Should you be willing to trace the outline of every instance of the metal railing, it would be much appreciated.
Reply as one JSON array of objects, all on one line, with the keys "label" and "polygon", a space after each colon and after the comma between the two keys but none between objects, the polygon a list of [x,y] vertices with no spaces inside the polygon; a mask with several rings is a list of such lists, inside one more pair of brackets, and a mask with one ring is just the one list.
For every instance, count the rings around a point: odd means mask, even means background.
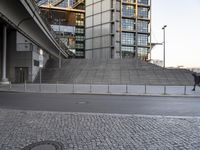
[{"label": "metal railing", "polygon": [[38,13],[42,19],[44,23],[48,29],[55,40],[60,47],[62,52],[64,55],[68,54],[66,55],[72,56],[72,54],[68,48],[62,41],[62,39],[61,41],[58,35],[56,35],[56,34],[49,23],[46,19],[47,19],[45,15],[42,13],[41,14],[40,6],[39,8],[35,0],[31,0],[30,2],[32,3],[34,7],[36,12],[38,12]]},{"label": "metal railing", "polygon": [[192,90],[193,86],[176,86],[156,85],[127,85],[129,84],[124,85],[120,85],[100,84],[74,84],[76,83],[70,84],[57,84],[59,83],[53,84],[28,84],[26,82],[22,84],[10,84],[6,86],[0,86],[0,91],[8,91],[23,92],[44,93],[63,93],[74,94],[78,93],[93,94],[108,94],[129,95],[167,95],[175,95],[182,96],[180,95],[186,96],[187,95],[200,96],[200,91],[198,88],[195,92],[193,91]]}]

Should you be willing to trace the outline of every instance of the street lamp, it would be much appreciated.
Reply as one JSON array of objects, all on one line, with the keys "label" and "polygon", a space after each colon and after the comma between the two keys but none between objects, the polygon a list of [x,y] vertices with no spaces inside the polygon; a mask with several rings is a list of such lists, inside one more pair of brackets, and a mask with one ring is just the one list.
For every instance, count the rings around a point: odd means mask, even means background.
[{"label": "street lamp", "polygon": [[163,29],[163,68],[165,68],[165,29],[167,26],[168,25],[164,25],[162,29]]}]

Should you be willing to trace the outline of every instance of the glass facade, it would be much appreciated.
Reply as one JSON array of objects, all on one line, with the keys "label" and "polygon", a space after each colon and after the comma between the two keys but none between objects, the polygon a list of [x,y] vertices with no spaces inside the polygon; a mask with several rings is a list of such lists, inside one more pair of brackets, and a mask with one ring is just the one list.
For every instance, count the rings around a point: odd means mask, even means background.
[{"label": "glass facade", "polygon": [[135,30],[135,20],[131,19],[122,19],[122,29],[125,30]]},{"label": "glass facade", "polygon": [[134,36],[135,38],[134,33],[129,33],[123,32],[122,35],[122,45],[134,45],[134,40],[135,42],[134,38]]},{"label": "glass facade", "polygon": [[[62,9],[58,9],[61,7],[65,8],[69,7],[73,7],[73,5],[78,1],[76,0],[62,0],[64,1],[56,0],[42,0],[37,4],[40,6],[50,6],[47,4],[50,4],[56,7],[57,7],[57,9],[49,9],[41,7],[41,10],[45,16],[46,20],[48,21],[52,28],[56,33],[57,35],[66,46],[74,53],[75,53],[76,57],[80,58],[84,58],[85,56],[85,28],[84,30],[85,24],[85,15],[84,11],[83,11],[79,8],[75,11],[68,10],[64,11]],[[84,2],[79,5],[82,9],[82,5],[84,8]],[[78,10],[80,10],[82,11],[78,11]]]},{"label": "glass facade", "polygon": [[128,17],[134,17],[134,6],[130,5],[123,5],[122,8],[122,15]]},{"label": "glass facade", "polygon": [[[138,56],[141,60],[142,59],[146,60],[148,58],[148,54],[150,47],[150,18],[150,4],[149,6],[150,0],[123,0],[122,3],[122,11],[121,16],[122,14],[121,25],[121,31],[122,29],[121,38],[121,45],[122,57],[137,57]],[[137,56],[136,56],[136,52],[137,54]]]},{"label": "glass facade", "polygon": [[149,0],[138,0],[139,5],[140,4],[149,5]]},{"label": "glass facade", "polygon": [[122,51],[122,57],[125,58],[131,58],[135,57],[135,52],[134,47],[127,46],[123,46],[121,47]]},{"label": "glass facade", "polygon": [[[84,52],[86,51],[88,58],[100,58],[105,57],[106,59],[110,58],[129,57],[141,57],[141,59],[147,59],[150,46],[150,26],[151,22],[150,18],[150,12],[151,8],[150,4],[150,0],[85,0],[85,4],[79,6],[75,7],[76,5],[78,0],[66,0],[62,1],[56,0],[42,0],[38,3],[54,3],[58,2],[56,6],[61,7],[73,7],[80,9],[85,10],[85,13],[79,12],[66,13],[64,19],[68,18],[64,24],[61,23],[60,27],[65,33],[67,29],[70,36],[71,40],[74,45],[73,47],[76,49],[76,53],[78,56],[85,57]],[[54,26],[58,31],[58,26]]]},{"label": "glass facade", "polygon": [[144,18],[148,19],[148,8],[143,7],[139,7],[138,10],[138,17],[140,18]]},{"label": "glass facade", "polygon": [[74,0],[65,0],[58,5],[60,7],[66,8],[67,7],[73,6],[74,2]]},{"label": "glass facade", "polygon": [[56,6],[65,8],[68,7],[73,6],[73,5],[75,2],[75,0],[65,0],[59,3],[59,2],[58,0],[58,4],[56,0],[39,0],[38,3],[39,7],[41,5],[56,4]]}]

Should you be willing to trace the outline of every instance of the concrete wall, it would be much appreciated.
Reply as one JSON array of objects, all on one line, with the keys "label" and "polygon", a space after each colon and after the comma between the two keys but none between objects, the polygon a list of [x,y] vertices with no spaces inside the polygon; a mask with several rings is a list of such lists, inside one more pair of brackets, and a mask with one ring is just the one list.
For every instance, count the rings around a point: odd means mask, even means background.
[{"label": "concrete wall", "polygon": [[11,82],[15,82],[16,81],[15,76],[15,67],[28,67],[28,82],[30,82],[32,78],[31,73],[32,75],[32,67],[31,69],[32,63],[32,52],[27,50],[28,51],[17,51],[17,38],[15,37],[19,37],[17,35],[17,31],[15,30],[12,30],[8,31],[8,43],[9,43],[7,47],[8,53],[8,64],[7,68],[8,72],[8,77]]},{"label": "concrete wall", "polygon": [[39,61],[41,63],[43,63],[39,65],[42,65],[44,67],[47,62],[49,58],[49,54],[48,54],[45,52],[43,52],[43,55],[40,55],[39,50],[37,46],[35,46],[33,47],[32,56],[32,82],[35,80],[39,72],[39,68],[40,70],[39,66],[34,65],[34,61]]},{"label": "concrete wall", "polygon": [[[42,57],[40,54],[40,48],[28,39],[18,32],[17,33],[16,37],[17,45],[17,51],[20,52],[22,51],[26,53],[26,52],[30,51],[32,55],[31,58],[27,58],[31,60],[31,66],[29,66],[30,71],[29,76],[30,76],[29,79],[30,79],[29,82],[33,82],[37,76],[39,71],[40,66],[38,66],[40,65],[45,66],[46,63],[49,58],[49,55],[45,52],[44,51]],[[34,62],[35,62],[35,61],[39,63],[39,65],[36,65]]]},{"label": "concrete wall", "polygon": [[86,46],[86,59],[105,59],[116,58],[115,49],[115,38],[112,33],[115,33],[115,29],[114,31],[115,25],[110,21],[116,21],[113,17],[114,13],[113,15],[112,5],[116,6],[116,1],[114,0],[97,0],[99,1],[93,0],[89,0],[91,1],[86,1],[86,21],[85,25],[86,31],[86,38],[85,42]]},{"label": "concrete wall", "polygon": [[[15,67],[28,67],[28,81],[26,82],[33,82],[35,79],[39,71],[39,62],[40,56],[39,52],[40,48],[28,39],[18,32],[14,31],[9,34],[9,43],[13,43],[8,47],[9,55],[9,71],[11,83],[16,81],[15,76]],[[45,65],[49,57],[49,55],[45,53],[44,57],[43,58],[43,66]],[[33,63],[36,62],[38,63]]]},{"label": "concrete wall", "polygon": [[[16,30],[9,26],[8,25],[7,32],[7,78],[12,82],[16,82],[16,67],[28,67],[28,81],[26,82],[33,82],[39,71],[39,65],[35,65],[34,62],[34,60],[39,62],[39,47],[32,42],[20,33],[16,31]],[[2,23],[0,23],[0,81],[2,77],[2,64],[3,46],[3,28],[4,24]],[[46,63],[49,58],[49,55],[46,53],[44,53],[43,61],[43,65],[44,67]]]},{"label": "concrete wall", "polygon": [[32,79],[31,77],[32,81],[34,81],[39,71],[39,66],[35,65],[34,66],[34,61],[38,61],[39,63],[39,55],[40,55],[38,50],[36,46],[34,46],[32,53],[32,67],[31,65],[32,69]]}]

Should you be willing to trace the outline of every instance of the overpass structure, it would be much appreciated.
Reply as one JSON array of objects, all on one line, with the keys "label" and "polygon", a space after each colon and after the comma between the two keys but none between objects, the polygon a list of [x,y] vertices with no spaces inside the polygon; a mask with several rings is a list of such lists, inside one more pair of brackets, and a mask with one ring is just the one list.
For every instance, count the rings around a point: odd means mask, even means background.
[{"label": "overpass structure", "polygon": [[[0,42],[1,55],[2,55],[0,60],[1,60],[0,67],[2,71],[2,83],[8,83],[8,78],[7,80],[6,73],[9,71],[6,71],[7,65],[6,67],[7,59],[6,61],[7,55],[7,50],[10,45],[9,41],[8,41],[10,38],[8,34],[8,29],[10,30],[14,30],[20,33],[41,49],[45,51],[50,55],[59,58],[66,58],[70,56],[71,54],[67,47],[62,42],[59,38],[57,38],[53,31],[48,23],[45,23],[45,19],[41,17],[40,11],[34,0],[1,0],[0,3],[0,26],[2,30],[1,35],[2,39]],[[16,42],[13,43],[16,44]],[[27,46],[26,44],[25,47]]]}]

